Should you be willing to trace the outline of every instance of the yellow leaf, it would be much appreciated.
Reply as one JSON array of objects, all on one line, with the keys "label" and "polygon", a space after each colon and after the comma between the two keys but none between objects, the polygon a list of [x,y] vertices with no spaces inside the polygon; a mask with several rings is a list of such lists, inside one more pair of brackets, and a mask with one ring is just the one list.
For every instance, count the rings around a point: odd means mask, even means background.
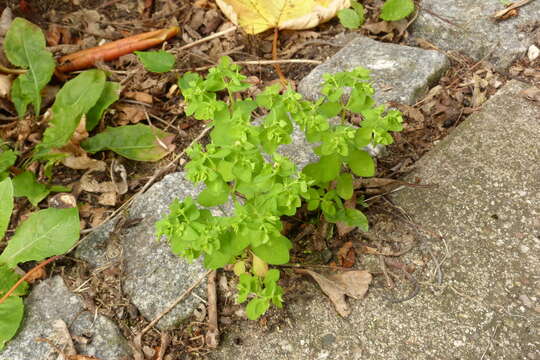
[{"label": "yellow leaf", "polygon": [[312,28],[334,17],[339,10],[350,7],[350,0],[216,0],[216,2],[226,16],[234,23],[241,26],[248,34],[257,34],[272,28],[298,30]]}]

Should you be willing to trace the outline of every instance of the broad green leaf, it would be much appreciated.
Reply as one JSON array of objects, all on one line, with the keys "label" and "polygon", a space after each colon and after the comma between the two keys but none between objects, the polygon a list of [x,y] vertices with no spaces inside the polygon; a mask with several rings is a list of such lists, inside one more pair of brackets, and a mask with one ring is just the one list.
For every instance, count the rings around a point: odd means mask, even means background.
[{"label": "broad green leaf", "polygon": [[13,186],[10,178],[7,178],[0,182],[0,240],[2,239],[9,224],[9,223],[13,208]]},{"label": "broad green leaf", "polygon": [[[14,272],[14,270],[10,269],[4,264],[0,264],[0,298],[19,280],[21,276]],[[14,296],[22,296],[26,294],[28,289],[28,283],[25,281],[23,281],[12,294]]]},{"label": "broad green leaf", "polygon": [[281,265],[289,262],[289,251],[292,247],[292,244],[289,239],[283,236],[279,236],[274,238],[273,238],[267,243],[252,249],[253,253],[263,260],[269,264],[274,265]]},{"label": "broad green leaf", "polygon": [[250,301],[246,307],[246,314],[249,320],[256,320],[265,313],[268,309],[270,305],[270,303],[269,299],[263,298],[255,298],[251,300]]},{"label": "broad green leaf", "polygon": [[78,211],[76,208],[59,209],[55,208],[49,208],[31,214],[17,229],[14,236],[10,240],[0,257],[0,263],[6,264],[9,268],[13,268],[19,263],[33,260],[38,261],[51,256],[62,254],[69,250],[79,238],[80,225]]},{"label": "broad green leaf", "polygon": [[98,124],[107,108],[119,99],[120,89],[120,84],[115,82],[106,82],[100,97],[96,103],[88,112],[86,118],[86,128],[89,132]]},{"label": "broad green leaf", "polygon": [[338,195],[342,198],[346,200],[351,198],[353,194],[353,179],[351,174],[349,173],[344,173],[340,174],[337,180],[336,189]]},{"label": "broad green leaf", "polygon": [[105,86],[105,74],[102,70],[96,69],[91,69],[83,72],[68,82],[61,88],[51,109],[52,115],[49,126],[44,133],[43,142],[37,146],[36,158],[40,158],[46,156],[51,149],[60,148],[68,142],[75,131],[80,122],[82,115],[88,112],[96,103],[100,98]]},{"label": "broad green leaf", "polygon": [[139,51],[135,51],[135,53],[139,59],[143,64],[146,70],[157,73],[167,72],[172,70],[176,60],[174,55],[168,52],[163,50],[157,51],[149,51],[145,52]]},{"label": "broad green leaf", "polygon": [[22,321],[24,313],[24,306],[23,302],[21,298],[17,296],[9,296],[0,306],[0,351],[3,349],[7,341],[14,337]]},{"label": "broad green leaf", "polygon": [[211,207],[223,204],[228,200],[230,188],[224,181],[220,180],[216,180],[207,186],[198,196],[197,201],[201,206]]},{"label": "broad green leaf", "polygon": [[369,154],[365,151],[355,149],[351,149],[348,157],[347,162],[351,170],[358,176],[366,177],[370,177],[375,175],[375,165],[373,160]]},{"label": "broad green leaf", "polygon": [[303,170],[305,174],[321,182],[328,182],[334,180],[338,176],[340,168],[341,163],[339,154],[333,154],[326,156],[322,156],[317,163],[308,164]]},{"label": "broad green leaf", "polygon": [[129,125],[117,127],[109,127],[103,132],[84,141],[81,144],[84,149],[90,153],[94,153],[105,150],[110,150],[122,156],[132,160],[141,161],[155,161],[159,160],[168,154],[170,150],[164,147],[170,145],[166,142],[174,136],[159,129],[142,124],[136,125]]},{"label": "broad green leaf", "polygon": [[39,27],[22,18],[16,18],[12,23],[6,35],[4,43],[4,51],[9,61],[15,65],[27,69],[26,73],[21,75],[14,81],[11,91],[11,98],[16,108],[18,114],[21,118],[26,113],[27,107],[30,103],[34,106],[35,113],[39,115],[41,104],[41,97],[40,92],[50,80],[54,71],[55,63],[51,53],[46,50],[45,38],[42,33]]},{"label": "broad green leaf", "polygon": [[370,144],[371,143],[372,133],[372,129],[368,128],[359,128],[356,132],[354,142],[355,140],[355,145],[360,148],[364,147]]},{"label": "broad green leaf", "polygon": [[338,12],[337,14],[341,24],[345,27],[349,29],[355,29],[359,28],[362,23],[360,15],[355,11],[353,9],[347,8],[348,9],[343,9]]},{"label": "broad green leaf", "polygon": [[17,154],[15,151],[11,150],[5,150],[7,151],[2,151],[0,154],[0,174],[1,174],[7,171],[15,162],[17,158]]},{"label": "broad green leaf", "polygon": [[40,183],[36,180],[35,174],[29,171],[25,171],[13,179],[14,197],[25,197],[35,206],[45,198],[51,191],[44,185]]},{"label": "broad green leaf", "polygon": [[359,227],[362,231],[368,231],[368,220],[366,216],[360,211],[356,209],[349,208],[345,208],[338,216],[338,220],[344,222],[346,225]]},{"label": "broad green leaf", "polygon": [[414,10],[414,4],[413,0],[387,0],[382,7],[381,11],[380,18],[386,21],[395,21],[400,20],[406,17],[411,14]]}]

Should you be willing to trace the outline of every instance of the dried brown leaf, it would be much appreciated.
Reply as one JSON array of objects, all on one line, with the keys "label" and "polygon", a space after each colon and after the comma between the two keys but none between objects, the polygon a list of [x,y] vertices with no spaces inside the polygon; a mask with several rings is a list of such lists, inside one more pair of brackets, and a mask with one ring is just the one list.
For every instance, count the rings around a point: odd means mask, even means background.
[{"label": "dried brown leaf", "polygon": [[303,269],[298,271],[310,275],[318,284],[323,292],[328,296],[334,305],[337,311],[341,316],[346,317],[350,314],[350,309],[345,300],[345,295],[358,299],[363,297],[367,291],[372,279],[372,275],[368,272],[364,270],[349,271],[326,277],[316,272],[309,270]]}]

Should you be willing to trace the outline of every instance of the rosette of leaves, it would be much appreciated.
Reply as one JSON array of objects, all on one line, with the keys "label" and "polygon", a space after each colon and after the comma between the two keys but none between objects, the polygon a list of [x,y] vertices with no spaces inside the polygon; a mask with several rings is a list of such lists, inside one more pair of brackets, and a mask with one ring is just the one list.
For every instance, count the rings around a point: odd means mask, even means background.
[{"label": "rosette of leaves", "polygon": [[[358,68],[346,73],[326,74],[322,92],[324,96],[316,101],[308,101],[291,89],[281,92],[279,85],[268,87],[255,98],[234,96],[249,87],[239,69],[228,57],[224,57],[216,67],[204,78],[194,73],[187,73],[179,79],[179,85],[186,102],[186,114],[201,120],[211,121],[210,144],[204,146],[197,144],[187,150],[191,160],[185,166],[188,179],[197,184],[204,183],[205,187],[196,199],[189,198],[172,201],[169,215],[157,223],[157,237],[166,236],[174,253],[191,260],[203,255],[206,268],[217,269],[233,263],[239,279],[238,302],[249,301],[246,309],[249,319],[256,319],[266,311],[271,303],[281,307],[282,290],[277,283],[279,276],[278,269],[268,270],[268,265],[279,265],[288,263],[292,242],[282,234],[281,216],[294,214],[305,201],[309,210],[320,212],[329,222],[341,222],[367,231],[368,220],[359,209],[346,207],[343,202],[353,197],[353,175],[367,177],[375,175],[375,163],[364,146],[392,143],[391,131],[401,131],[401,113],[375,105],[368,69]],[[280,146],[291,142],[294,124],[304,131],[309,142],[318,144],[314,149],[320,160],[308,165],[300,172],[292,161],[278,152]],[[220,206],[231,203],[234,209],[226,216],[213,216],[208,207]],[[363,119],[359,128],[345,121],[350,114],[360,114]],[[255,112],[267,114],[256,122]],[[222,100],[221,93],[228,94],[228,101]],[[345,96],[345,88],[351,88],[350,96]],[[342,119],[338,124],[330,119]]]}]

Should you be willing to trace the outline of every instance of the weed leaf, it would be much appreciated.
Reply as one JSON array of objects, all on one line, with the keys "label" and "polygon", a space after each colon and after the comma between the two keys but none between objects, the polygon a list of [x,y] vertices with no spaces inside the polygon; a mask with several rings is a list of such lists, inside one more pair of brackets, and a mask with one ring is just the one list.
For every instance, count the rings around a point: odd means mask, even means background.
[{"label": "weed leaf", "polygon": [[44,185],[38,182],[35,177],[35,174],[29,171],[26,171],[16,176],[13,180],[14,196],[19,197],[25,197],[31,202],[33,206],[37,206],[51,191]]},{"label": "weed leaf", "polygon": [[24,307],[23,302],[21,298],[16,296],[9,296],[0,306],[0,351],[4,348],[6,342],[12,338],[16,333],[18,329],[23,318],[24,312]]},{"label": "weed leaf", "polygon": [[[4,295],[20,278],[21,276],[14,272],[14,270],[10,269],[5,265],[0,264],[0,297]],[[28,289],[28,283],[25,281],[23,281],[12,294],[12,296],[22,296],[26,294]]]},{"label": "weed leaf", "polygon": [[7,178],[0,182],[0,240],[2,239],[9,224],[9,223],[13,208],[13,186],[10,178]]},{"label": "weed leaf", "polygon": [[109,127],[103,132],[80,143],[84,149],[90,153],[94,153],[105,150],[110,150],[122,156],[132,160],[143,161],[156,161],[162,158],[170,152],[171,147],[164,142],[168,139],[172,139],[172,135],[161,130],[142,124],[130,125],[116,127]]},{"label": "weed leaf", "polygon": [[414,10],[414,4],[413,0],[387,0],[382,7],[381,11],[380,18],[386,21],[395,21],[400,20],[406,17],[411,14]]},{"label": "weed leaf", "polygon": [[21,118],[26,113],[27,107],[30,103],[33,105],[35,113],[39,115],[41,104],[41,97],[40,92],[50,80],[54,71],[55,63],[51,53],[46,50],[45,38],[39,27],[22,18],[16,18],[12,23],[6,35],[4,43],[4,51],[9,61],[16,66],[28,69],[26,73],[19,76],[13,83],[11,93],[11,98],[16,108],[18,114]]},{"label": "weed leaf", "polygon": [[68,142],[78,126],[83,114],[87,113],[96,103],[101,96],[105,85],[105,74],[102,70],[95,69],[85,71],[66,83],[58,93],[55,101],[52,107],[52,118],[48,127],[44,133],[43,142],[36,147],[36,157],[39,158],[46,156],[52,149],[60,148]]},{"label": "weed leaf", "polygon": [[176,60],[173,54],[163,50],[157,51],[149,51],[145,52],[139,51],[135,51],[135,53],[141,62],[142,62],[145,69],[152,72],[159,73],[167,72],[172,70],[174,66]]},{"label": "weed leaf", "polygon": [[120,84],[115,82],[111,82],[107,81],[104,86],[103,90],[100,97],[94,106],[88,111],[86,119],[86,130],[91,131],[98,124],[107,108],[119,99],[120,89]]},{"label": "weed leaf", "polygon": [[17,229],[14,236],[10,240],[0,257],[0,263],[6,264],[9,268],[13,268],[19,263],[33,260],[38,261],[48,257],[64,253],[70,249],[78,239],[80,227],[78,211],[76,208],[59,209],[55,208],[49,208],[31,214]]},{"label": "weed leaf", "polygon": [[352,9],[348,8],[349,9],[343,9],[338,12],[338,17],[340,21],[343,26],[349,29],[357,29],[361,24],[361,20],[362,20],[357,12]]}]

